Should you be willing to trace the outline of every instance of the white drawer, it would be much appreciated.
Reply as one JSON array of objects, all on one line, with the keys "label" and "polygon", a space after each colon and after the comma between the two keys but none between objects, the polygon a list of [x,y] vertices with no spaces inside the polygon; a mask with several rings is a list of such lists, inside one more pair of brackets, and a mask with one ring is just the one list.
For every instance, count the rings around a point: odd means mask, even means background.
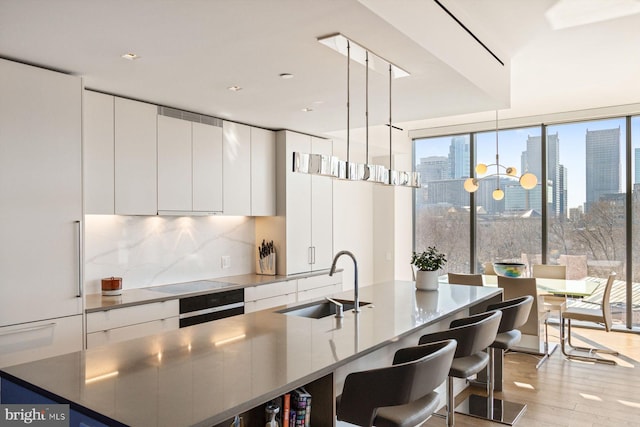
[{"label": "white drawer", "polygon": [[298,279],[298,291],[305,291],[311,289],[323,287],[330,285],[337,284],[342,284],[342,273],[337,273],[332,276],[326,275],[312,276],[306,278]]},{"label": "white drawer", "polygon": [[281,305],[289,304],[296,302],[296,294],[294,293],[284,295],[276,296],[270,298],[266,298],[254,301],[245,302],[245,313],[263,310]]},{"label": "white drawer", "polygon": [[324,297],[332,294],[337,293],[342,291],[342,283],[316,288],[298,292],[298,301],[304,301]]},{"label": "white drawer", "polygon": [[179,317],[172,317],[161,320],[158,320],[117,328],[87,334],[87,348],[97,347],[98,346],[151,335],[171,330],[175,330],[179,328]]},{"label": "white drawer", "polygon": [[250,287],[245,288],[245,301],[252,301],[279,296],[292,293],[296,294],[297,288],[297,280],[290,280],[288,281],[277,282],[269,284]]},{"label": "white drawer", "polygon": [[98,332],[130,325],[175,317],[179,316],[179,301],[176,299],[159,302],[139,305],[96,312],[87,313],[87,333]]},{"label": "white drawer", "polygon": [[82,315],[73,316],[4,327],[0,328],[0,367],[27,362],[71,352],[82,350]]}]

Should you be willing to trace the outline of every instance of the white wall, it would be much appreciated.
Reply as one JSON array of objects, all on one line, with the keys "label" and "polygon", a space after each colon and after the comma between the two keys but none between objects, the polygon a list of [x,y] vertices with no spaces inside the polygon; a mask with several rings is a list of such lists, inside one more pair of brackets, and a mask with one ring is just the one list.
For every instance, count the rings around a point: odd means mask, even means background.
[{"label": "white wall", "polygon": [[[389,187],[366,182],[334,181],[334,248],[336,252],[343,249],[352,250],[358,261],[360,286],[364,286],[378,282],[389,280],[411,280],[410,259],[413,241],[412,189]],[[371,162],[389,167],[389,128],[384,125],[369,128],[369,156]],[[394,169],[412,171],[411,159],[412,144],[407,132],[394,131],[392,138]],[[350,136],[350,160],[361,163],[365,163],[365,129],[352,129]],[[346,137],[345,132],[331,134],[334,140],[334,155],[346,160]],[[344,280],[344,290],[352,288],[353,278],[351,262],[344,258],[338,265],[345,269]]]},{"label": "white wall", "polygon": [[[208,216],[204,217],[186,217],[87,215],[85,221],[85,293],[100,293],[100,279],[112,276],[123,278],[123,288],[128,289],[225,276],[251,273],[254,269],[254,219],[245,217]],[[223,255],[231,257],[231,266],[227,269],[221,269],[221,259]]]}]

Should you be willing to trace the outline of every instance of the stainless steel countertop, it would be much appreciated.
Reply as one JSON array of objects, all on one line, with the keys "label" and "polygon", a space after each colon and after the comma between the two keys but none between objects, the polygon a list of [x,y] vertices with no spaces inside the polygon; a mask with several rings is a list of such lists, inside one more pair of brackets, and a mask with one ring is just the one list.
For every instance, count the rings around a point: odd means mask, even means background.
[{"label": "stainless steel countertop", "polygon": [[[100,294],[90,294],[85,296],[85,309],[86,313],[101,311],[175,299],[187,296],[191,296],[255,286],[328,274],[329,270],[323,270],[286,276],[278,275],[273,276],[265,275],[250,274],[198,280],[188,282],[155,286],[142,288],[128,289],[123,290],[121,295],[115,296],[104,296]],[[175,287],[181,285],[185,291],[169,292],[162,291],[163,288]],[[194,284],[189,291],[189,284]]]},{"label": "stainless steel countertop", "polygon": [[[413,282],[395,281],[360,288],[361,301],[374,303],[372,308],[363,308],[359,316],[347,311],[340,323],[333,315],[322,319],[311,319],[273,313],[282,307],[228,318],[147,337],[6,368],[0,374],[13,376],[50,392],[55,395],[125,424],[139,426],[169,426],[214,425],[283,393],[327,374],[342,365],[475,304],[499,295],[501,290],[496,288],[441,284],[438,291],[416,291]],[[353,298],[352,291],[334,295],[343,298]]]}]

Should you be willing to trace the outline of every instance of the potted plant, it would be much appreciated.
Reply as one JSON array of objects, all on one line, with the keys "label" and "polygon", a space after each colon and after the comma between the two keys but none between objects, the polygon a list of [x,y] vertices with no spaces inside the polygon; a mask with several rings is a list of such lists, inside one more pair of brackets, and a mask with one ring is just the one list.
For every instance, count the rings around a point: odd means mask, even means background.
[{"label": "potted plant", "polygon": [[435,246],[431,246],[421,253],[413,252],[411,263],[413,265],[417,268],[416,277],[416,288],[423,290],[438,290],[438,271],[447,263],[446,255],[438,251]]}]

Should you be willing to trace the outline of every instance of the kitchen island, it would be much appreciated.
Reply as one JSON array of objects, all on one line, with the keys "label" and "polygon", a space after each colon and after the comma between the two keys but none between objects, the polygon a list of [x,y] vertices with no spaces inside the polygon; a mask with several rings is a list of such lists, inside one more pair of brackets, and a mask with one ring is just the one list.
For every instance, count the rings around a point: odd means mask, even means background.
[{"label": "kitchen island", "polygon": [[[2,380],[2,403],[38,403],[24,400],[30,395],[42,396],[50,402],[69,403],[74,413],[86,416],[107,425],[157,426],[210,426],[228,422],[234,415],[246,412],[300,386],[308,385],[313,398],[312,425],[332,425],[334,411],[333,398],[340,389],[345,372],[374,364],[389,364],[385,357],[399,346],[414,345],[421,333],[446,327],[451,319],[484,309],[488,303],[501,299],[501,289],[441,284],[438,291],[416,291],[413,282],[395,281],[360,288],[360,301],[369,303],[358,315],[348,310],[341,320],[332,316],[316,319],[278,313],[283,307],[246,314],[147,337],[5,368],[0,373]],[[342,292],[335,297],[351,299],[353,292]],[[27,393],[19,396],[15,393],[21,389]]]}]

